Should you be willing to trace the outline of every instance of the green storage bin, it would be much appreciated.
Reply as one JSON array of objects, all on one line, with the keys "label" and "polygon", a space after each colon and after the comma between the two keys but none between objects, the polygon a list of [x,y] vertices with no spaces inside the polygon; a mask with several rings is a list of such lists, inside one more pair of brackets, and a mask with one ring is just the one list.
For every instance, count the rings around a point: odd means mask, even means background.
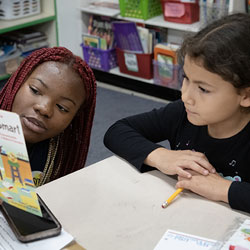
[{"label": "green storage bin", "polygon": [[128,17],[142,19],[146,20],[158,15],[162,14],[162,10],[161,1],[159,0],[119,0],[119,1],[121,16],[126,17]]}]

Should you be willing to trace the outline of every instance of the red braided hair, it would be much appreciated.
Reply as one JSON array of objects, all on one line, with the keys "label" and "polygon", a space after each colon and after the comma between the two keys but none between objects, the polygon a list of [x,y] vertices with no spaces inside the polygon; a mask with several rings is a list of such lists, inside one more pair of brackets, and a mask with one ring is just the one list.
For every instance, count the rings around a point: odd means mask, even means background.
[{"label": "red braided hair", "polygon": [[44,62],[51,61],[56,61],[64,63],[68,65],[78,73],[82,79],[85,87],[86,97],[85,101],[76,114],[71,123],[59,136],[59,144],[57,153],[54,164],[54,168],[52,173],[51,180],[55,179],[75,171],[84,167],[88,151],[96,101],[96,83],[94,75],[89,66],[80,57],[73,55],[73,53],[67,49],[62,47],[56,47],[52,48],[44,48],[37,50],[24,59],[18,69],[11,76],[0,93],[0,108],[6,110],[11,111],[16,94],[29,75],[33,72],[36,67]]}]

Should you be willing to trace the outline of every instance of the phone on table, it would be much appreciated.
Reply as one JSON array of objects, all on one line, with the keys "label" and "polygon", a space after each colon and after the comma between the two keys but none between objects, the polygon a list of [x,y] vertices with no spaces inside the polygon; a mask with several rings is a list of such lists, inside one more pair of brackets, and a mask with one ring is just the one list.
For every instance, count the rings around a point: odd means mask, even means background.
[{"label": "phone on table", "polygon": [[12,230],[16,236],[19,241],[24,242],[29,242],[46,238],[54,236],[59,235],[61,231],[61,225],[56,218],[48,208],[39,195],[38,194],[38,199],[41,209],[42,217],[35,215],[15,207],[7,203],[3,202],[0,207],[3,214]]}]

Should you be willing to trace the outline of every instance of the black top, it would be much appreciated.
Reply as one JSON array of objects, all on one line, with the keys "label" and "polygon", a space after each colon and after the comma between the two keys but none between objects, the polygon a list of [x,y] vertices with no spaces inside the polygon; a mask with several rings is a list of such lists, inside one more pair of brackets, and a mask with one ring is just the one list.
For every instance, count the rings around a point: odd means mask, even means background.
[{"label": "black top", "polygon": [[32,171],[38,171],[43,172],[46,163],[47,157],[49,144],[49,140],[46,140],[35,144],[30,147],[28,147],[28,151],[29,159]]},{"label": "black top", "polygon": [[154,168],[142,164],[150,152],[163,146],[155,144],[168,139],[172,150],[193,150],[204,153],[211,164],[215,167],[217,171],[227,179],[234,181],[230,186],[228,195],[229,203],[232,208],[242,210],[250,213],[250,121],[242,131],[232,137],[224,139],[217,139],[210,137],[207,130],[207,126],[195,126],[188,121],[183,102],[179,100],[159,109],[155,109],[149,112],[133,116],[120,120],[111,126],[104,136],[104,144],[113,152],[129,162],[142,172],[148,171]]}]

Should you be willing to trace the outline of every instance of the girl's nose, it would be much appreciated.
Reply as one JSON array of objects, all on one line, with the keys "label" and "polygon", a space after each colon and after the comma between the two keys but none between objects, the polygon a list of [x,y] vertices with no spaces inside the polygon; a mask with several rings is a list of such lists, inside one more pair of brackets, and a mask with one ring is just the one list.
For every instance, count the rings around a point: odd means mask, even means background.
[{"label": "girl's nose", "polygon": [[190,85],[190,83],[186,83],[185,81],[187,80],[184,79],[181,90],[181,98],[184,103],[193,104],[194,104],[194,94],[192,89]]},{"label": "girl's nose", "polygon": [[47,100],[43,100],[43,102],[38,103],[34,105],[34,109],[35,111],[41,113],[39,114],[47,118],[51,118],[53,115],[53,107],[51,102]]}]

